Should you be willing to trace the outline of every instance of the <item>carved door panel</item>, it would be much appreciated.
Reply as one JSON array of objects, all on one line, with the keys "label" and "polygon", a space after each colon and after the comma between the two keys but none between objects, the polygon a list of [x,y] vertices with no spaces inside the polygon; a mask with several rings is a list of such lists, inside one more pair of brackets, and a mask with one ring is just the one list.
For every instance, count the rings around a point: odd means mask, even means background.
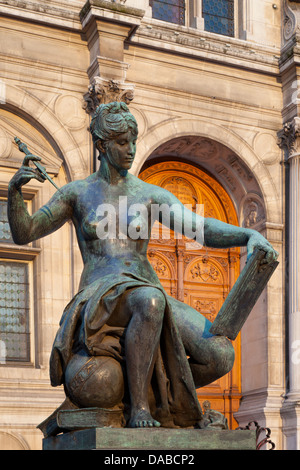
[{"label": "carved door panel", "polygon": [[[201,248],[184,237],[179,238],[158,223],[153,229],[148,252],[149,259],[167,293],[181,301],[188,304],[212,321],[216,316],[239,273],[239,249],[217,249]],[[152,166],[141,173],[140,178],[150,183],[163,187],[173,193],[183,204],[187,204],[192,210],[200,210],[202,206],[204,216],[216,218],[225,222],[238,225],[238,221],[233,204],[223,187],[213,178],[194,166],[179,162],[164,162]],[[232,414],[238,410],[241,395],[240,364],[240,336],[233,342],[236,353],[236,360],[232,371],[228,374],[210,385],[197,390],[199,401],[210,400],[212,408],[221,412],[227,417],[230,427],[234,429],[237,424]]]}]

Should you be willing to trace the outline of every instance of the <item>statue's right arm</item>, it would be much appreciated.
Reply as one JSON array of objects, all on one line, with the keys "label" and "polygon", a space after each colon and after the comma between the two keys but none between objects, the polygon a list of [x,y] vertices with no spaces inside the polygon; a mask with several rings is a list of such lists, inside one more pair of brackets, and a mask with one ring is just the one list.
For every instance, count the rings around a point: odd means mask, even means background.
[{"label": "statue's right arm", "polygon": [[61,191],[57,191],[47,204],[41,208],[31,216],[28,212],[24,201],[21,188],[25,184],[33,178],[41,182],[45,181],[34,168],[29,167],[29,162],[30,158],[25,157],[22,167],[17,172],[11,180],[9,184],[8,193],[8,218],[13,239],[15,243],[21,245],[29,243],[37,239],[45,236],[53,232],[63,225],[66,221],[72,217],[72,207],[67,184]]}]

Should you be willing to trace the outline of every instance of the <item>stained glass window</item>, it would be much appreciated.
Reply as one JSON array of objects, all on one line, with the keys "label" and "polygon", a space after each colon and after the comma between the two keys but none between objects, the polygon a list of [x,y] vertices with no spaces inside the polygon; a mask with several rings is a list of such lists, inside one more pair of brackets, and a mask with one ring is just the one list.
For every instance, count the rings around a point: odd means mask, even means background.
[{"label": "stained glass window", "polygon": [[185,25],[185,0],[150,0],[150,5],[152,8],[152,17],[164,21],[181,25]]},{"label": "stained glass window", "polygon": [[211,32],[219,34],[234,37],[234,0],[203,0],[202,7],[202,13],[205,23],[205,30]]},{"label": "stained glass window", "polygon": [[0,338],[2,350],[5,350],[5,358],[2,358],[2,363],[8,361],[29,361],[29,292],[28,263],[4,261],[0,261]]}]

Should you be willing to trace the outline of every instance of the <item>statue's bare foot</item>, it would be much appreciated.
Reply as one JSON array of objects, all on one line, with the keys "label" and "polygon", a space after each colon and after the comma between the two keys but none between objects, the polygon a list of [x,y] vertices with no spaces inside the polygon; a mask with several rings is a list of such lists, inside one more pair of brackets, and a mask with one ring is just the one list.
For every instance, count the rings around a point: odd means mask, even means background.
[{"label": "statue's bare foot", "polygon": [[133,428],[158,427],[160,427],[160,423],[153,418],[152,417],[148,411],[143,409],[134,414],[133,415],[129,422],[128,427]]}]

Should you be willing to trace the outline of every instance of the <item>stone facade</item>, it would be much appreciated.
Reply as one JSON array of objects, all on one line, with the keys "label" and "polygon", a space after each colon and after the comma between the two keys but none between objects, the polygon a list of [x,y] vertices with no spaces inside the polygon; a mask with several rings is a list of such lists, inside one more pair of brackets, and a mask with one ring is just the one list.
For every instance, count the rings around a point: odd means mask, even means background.
[{"label": "stone facade", "polygon": [[[187,0],[185,26],[153,18],[149,0],[108,1],[104,0],[30,0],[0,0],[0,195],[5,200],[8,182],[21,163],[23,157],[12,142],[15,135],[26,142],[32,152],[41,156],[49,174],[59,186],[76,179],[86,178],[95,168],[95,157],[88,129],[91,112],[99,102],[121,99],[128,103],[139,124],[138,149],[132,172],[138,175],[146,163],[169,156],[198,165],[217,179],[233,201],[241,225],[254,227],[266,236],[280,254],[280,264],[243,329],[241,337],[242,365],[242,400],[236,419],[242,427],[254,420],[270,428],[277,449],[300,449],[300,423],[299,418],[300,378],[297,356],[300,340],[298,277],[300,267],[299,250],[299,97],[299,30],[300,4],[286,0],[234,0],[234,37],[205,31],[201,0]],[[64,391],[50,387],[48,364],[52,343],[63,309],[76,291],[82,266],[73,227],[68,223],[57,232],[28,246],[16,248],[12,243],[0,243],[0,259],[26,261],[31,278],[29,361],[21,363],[2,360],[0,366],[0,449],[41,449],[42,434],[35,428],[62,402]],[[50,185],[32,182],[24,187],[24,194],[32,211],[48,201],[55,189]]]}]

